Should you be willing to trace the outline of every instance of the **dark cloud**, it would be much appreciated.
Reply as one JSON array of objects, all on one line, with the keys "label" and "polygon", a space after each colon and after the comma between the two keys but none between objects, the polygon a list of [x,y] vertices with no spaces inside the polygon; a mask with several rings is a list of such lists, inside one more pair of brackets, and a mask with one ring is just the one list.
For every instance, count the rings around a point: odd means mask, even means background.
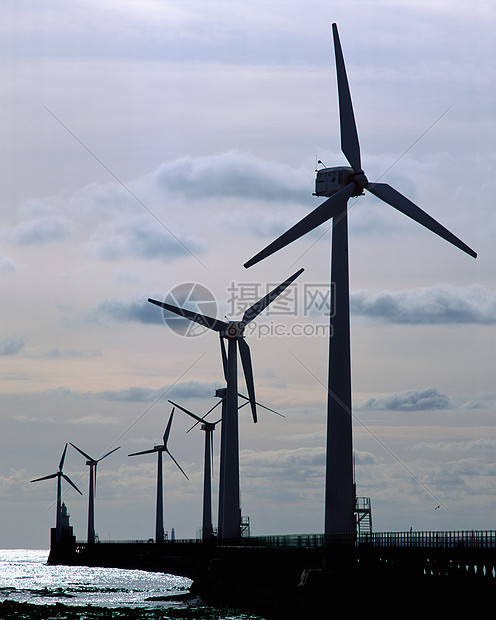
[{"label": "dark cloud", "polygon": [[23,338],[8,337],[0,341],[0,356],[13,356],[18,355],[25,345],[25,342]]},{"label": "dark cloud", "polygon": [[425,288],[418,288],[399,291],[388,291],[384,290],[373,292],[364,290],[353,292],[350,301],[352,314],[374,320],[399,324],[492,324],[496,322],[496,293],[480,285],[466,287],[440,286]]},{"label": "dark cloud", "polygon": [[444,410],[449,409],[451,405],[448,397],[437,390],[437,388],[432,387],[421,390],[410,390],[397,393],[382,397],[374,397],[358,405],[359,409],[372,410],[401,411],[413,412],[411,411]]}]

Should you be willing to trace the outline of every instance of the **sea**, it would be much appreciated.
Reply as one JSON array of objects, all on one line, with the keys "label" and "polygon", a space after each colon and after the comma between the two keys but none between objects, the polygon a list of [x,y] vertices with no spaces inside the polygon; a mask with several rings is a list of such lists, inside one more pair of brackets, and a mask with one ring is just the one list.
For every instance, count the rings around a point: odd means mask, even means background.
[{"label": "sea", "polygon": [[0,619],[19,620],[95,620],[104,618],[138,620],[172,619],[177,620],[263,620],[259,617],[230,609],[209,606],[190,593],[191,580],[184,577],[138,570],[127,570],[108,568],[53,566],[47,564],[48,550],[10,550],[0,550]]}]

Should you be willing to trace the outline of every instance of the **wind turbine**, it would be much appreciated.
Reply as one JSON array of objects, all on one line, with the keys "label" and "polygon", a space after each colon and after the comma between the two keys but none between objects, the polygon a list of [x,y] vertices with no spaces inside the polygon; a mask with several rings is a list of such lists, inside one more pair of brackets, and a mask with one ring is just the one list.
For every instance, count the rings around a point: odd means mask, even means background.
[{"label": "wind turbine", "polygon": [[213,448],[213,434],[215,427],[221,420],[221,418],[215,422],[210,422],[186,409],[180,405],[170,400],[168,401],[201,424],[201,429],[205,431],[204,458],[204,478],[203,501],[202,534],[203,541],[213,537],[212,516],[212,497],[211,486],[212,470]]},{"label": "wind turbine", "polygon": [[[219,333],[220,337],[222,359],[227,386],[227,395],[223,402],[221,448],[221,470],[218,532],[221,538],[239,538],[241,534],[241,520],[239,480],[238,398],[237,354],[239,350],[254,422],[257,420],[255,392],[250,349],[244,337],[244,328],[252,321],[294,281],[305,270],[301,269],[246,310],[241,321],[223,321],[163,302],[150,299],[148,301]],[[223,339],[228,339],[228,351],[225,350]]]},{"label": "wind turbine", "polygon": [[57,472],[46,476],[31,480],[30,482],[34,482],[56,478],[57,478],[57,489],[56,512],[56,542],[59,543],[62,541],[62,523],[61,519],[62,507],[61,481],[63,477],[81,496],[83,494],[67,475],[62,472],[67,449],[67,444],[66,442],[62,455]]},{"label": "wind turbine", "polygon": [[[169,400],[170,403],[177,407],[197,421],[187,432],[193,429],[199,422],[201,425],[201,429],[205,431],[204,466],[203,516],[202,526],[203,540],[208,539],[213,537],[212,517],[212,496],[211,487],[213,452],[213,432],[217,424],[222,421],[222,417],[215,422],[211,422],[205,419],[216,407],[224,401],[226,396],[218,394],[222,399],[202,417],[195,414],[180,405]],[[282,417],[286,417],[276,411],[257,402],[257,405]],[[239,397],[243,398],[247,401],[239,406],[238,410],[249,404],[249,398],[238,392]],[[217,392],[226,392],[222,389]]]},{"label": "wind turbine", "polygon": [[96,493],[97,464],[102,460],[120,448],[118,447],[113,449],[102,456],[98,459],[94,459],[87,454],[71,442],[71,445],[81,454],[87,459],[86,464],[90,467],[89,476],[89,494],[88,517],[88,524],[87,543],[92,545],[95,541],[94,516],[94,497]]},{"label": "wind turbine", "polygon": [[163,474],[162,453],[166,452],[182,473],[188,480],[188,477],[179,464],[169,451],[167,445],[174,413],[173,408],[163,437],[163,444],[155,446],[151,449],[130,454],[127,456],[132,456],[148,454],[156,452],[158,456],[157,478],[156,501],[156,528],[155,539],[157,543],[164,541],[164,529],[163,506]]},{"label": "wind turbine", "polygon": [[354,512],[354,495],[352,453],[352,423],[349,294],[347,203],[352,196],[360,196],[366,190],[476,259],[476,253],[458,238],[412,202],[388,184],[369,182],[362,169],[359,142],[345,66],[336,23],[332,25],[336,65],[340,120],[341,148],[351,167],[340,167],[326,168],[317,172],[315,195],[329,197],[322,204],[243,265],[247,268],[281,249],[332,218],[331,283],[334,287],[335,305],[330,321],[326,464],[325,535],[355,533]]},{"label": "wind turbine", "polygon": [[[213,528],[211,528],[211,507],[211,491],[211,485],[207,482],[211,479],[211,467],[208,463],[205,456],[205,462],[204,473],[210,467],[210,473],[204,476],[204,522],[203,531],[211,532]],[[224,418],[225,420],[225,401],[227,392],[226,388],[221,388],[216,390],[215,395],[221,399],[201,418],[183,408],[179,405],[176,405],[185,412],[190,414],[197,420],[187,432],[189,432],[199,423],[207,423],[206,417],[221,403],[223,413],[220,419],[212,425],[214,426]],[[219,479],[222,481],[224,477],[225,461],[225,433],[221,433],[220,464],[221,462]],[[219,495],[219,521],[222,522],[223,508],[223,486],[221,483]],[[256,405],[281,417],[285,417],[284,415],[256,401]],[[207,438],[205,438],[205,453],[209,450],[213,455],[213,427],[211,433],[212,438],[210,446],[207,445]],[[250,403],[249,398],[241,393],[237,393],[239,397],[245,399],[245,402],[238,407],[238,411]],[[208,501],[205,509],[205,497],[210,496],[210,505]],[[210,429],[202,426],[202,430],[209,431]],[[210,517],[205,518],[206,513]]]}]

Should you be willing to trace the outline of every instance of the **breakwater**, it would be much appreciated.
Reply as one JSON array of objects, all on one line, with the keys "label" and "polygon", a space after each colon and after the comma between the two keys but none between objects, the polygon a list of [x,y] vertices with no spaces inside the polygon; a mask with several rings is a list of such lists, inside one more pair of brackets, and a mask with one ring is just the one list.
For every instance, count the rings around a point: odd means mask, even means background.
[{"label": "breakwater", "polygon": [[428,604],[429,610],[459,611],[465,604],[473,612],[494,600],[496,592],[496,531],[471,531],[467,532],[437,532],[377,533],[361,536],[355,540],[334,539],[329,541],[318,535],[255,537],[233,540],[213,540],[209,541],[181,540],[158,543],[144,541],[83,543],[70,539],[60,545],[52,544],[48,563],[150,570],[185,576],[193,580],[191,591],[207,603],[234,607],[258,614],[267,619],[321,618],[323,609],[331,610],[337,602],[344,603],[345,593],[358,592],[370,606],[380,595],[382,612],[386,615],[394,612],[393,600],[408,601],[408,609],[422,611]]}]

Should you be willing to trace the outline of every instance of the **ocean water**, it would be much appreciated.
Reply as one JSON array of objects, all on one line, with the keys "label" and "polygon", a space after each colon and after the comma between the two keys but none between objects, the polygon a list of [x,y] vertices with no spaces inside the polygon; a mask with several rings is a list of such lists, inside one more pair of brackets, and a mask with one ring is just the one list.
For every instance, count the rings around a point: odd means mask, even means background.
[{"label": "ocean water", "polygon": [[183,577],[144,571],[83,567],[47,566],[48,551],[32,550],[0,550],[0,619],[25,620],[41,619],[54,620],[93,620],[104,618],[143,620],[147,619],[204,620],[261,620],[258,616],[240,613],[234,610],[206,606],[202,601],[190,594],[191,580]]}]

